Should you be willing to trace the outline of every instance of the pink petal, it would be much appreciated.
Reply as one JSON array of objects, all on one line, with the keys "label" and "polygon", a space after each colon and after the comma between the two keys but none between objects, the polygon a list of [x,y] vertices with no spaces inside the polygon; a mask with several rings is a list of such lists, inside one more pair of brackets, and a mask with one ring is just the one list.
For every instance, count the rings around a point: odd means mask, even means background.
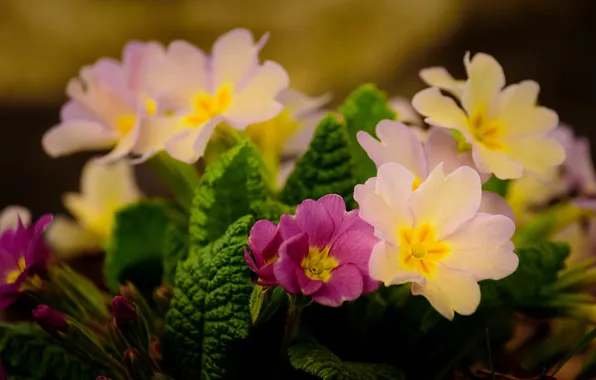
[{"label": "pink petal", "polygon": [[335,229],[333,219],[324,207],[313,200],[305,200],[296,208],[296,221],[301,230],[305,232],[308,236],[308,245],[311,247],[315,247],[321,249],[328,245],[331,239]]},{"label": "pink petal", "polygon": [[279,249],[280,253],[280,259],[278,262],[282,261],[282,259],[290,259],[295,265],[300,266],[303,259],[308,255],[309,251],[308,237],[306,233],[301,233],[301,234],[293,236],[283,242]]},{"label": "pink petal", "polygon": [[495,215],[503,215],[507,217],[512,220],[515,220],[515,216],[513,211],[511,207],[504,198],[497,194],[489,191],[483,191],[481,203],[478,212],[480,212]]},{"label": "pink petal", "polygon": [[117,138],[116,134],[97,122],[80,120],[71,120],[53,127],[45,133],[42,139],[42,145],[47,154],[53,157],[57,157],[87,150],[97,150],[104,149],[114,144]]},{"label": "pink petal", "polygon": [[262,253],[265,249],[274,236],[277,228],[275,224],[268,220],[258,220],[253,226],[250,231],[248,242],[250,248],[253,253],[256,252]]},{"label": "pink petal", "polygon": [[288,239],[293,236],[300,234],[303,232],[300,228],[294,216],[289,215],[285,214],[281,216],[279,225],[280,229],[283,239]]},{"label": "pink petal", "polygon": [[352,301],[356,299],[362,294],[363,286],[362,276],[357,267],[353,264],[344,264],[336,268],[332,273],[329,281],[325,282],[319,291],[312,296],[313,301],[326,306],[337,307],[341,305],[345,301]]},{"label": "pink petal", "polygon": [[331,247],[329,254],[337,260],[340,264],[349,263],[354,263],[363,274],[368,274],[368,267],[370,258],[373,248],[380,240],[374,236],[374,230],[370,225],[360,230],[355,229],[342,233],[335,241]]},{"label": "pink petal", "polygon": [[336,194],[329,194],[320,198],[317,202],[319,204],[327,210],[332,219],[336,229],[341,224],[345,214],[346,214],[346,208],[344,199],[340,196]]},{"label": "pink petal", "polygon": [[280,259],[274,264],[273,269],[275,277],[281,286],[288,292],[292,294],[301,294],[301,288],[298,279],[301,274],[304,275],[304,272],[300,265],[301,261],[308,253],[308,242],[306,234],[302,233],[302,234],[294,236],[283,243],[280,249]]}]

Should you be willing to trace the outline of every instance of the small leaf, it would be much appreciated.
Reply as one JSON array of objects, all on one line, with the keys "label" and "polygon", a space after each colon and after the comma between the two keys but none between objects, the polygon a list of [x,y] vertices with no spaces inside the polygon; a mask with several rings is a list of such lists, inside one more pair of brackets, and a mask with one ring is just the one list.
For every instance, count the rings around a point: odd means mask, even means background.
[{"label": "small leaf", "polygon": [[345,362],[325,347],[312,340],[307,340],[298,343],[292,346],[288,349],[288,353],[291,365],[296,369],[300,370],[325,380],[347,379],[354,380],[399,380],[406,379],[401,371],[386,364]]},{"label": "small leaf", "polygon": [[36,324],[24,323],[0,324],[0,360],[11,378],[21,378],[31,380],[69,380],[94,379],[100,374],[108,375],[108,371],[97,363],[93,363],[86,359],[81,359],[73,352],[58,345]]},{"label": "small leaf", "polygon": [[509,180],[503,180],[498,178],[493,175],[483,186],[483,190],[490,191],[499,195],[506,198],[509,182]]},{"label": "small leaf", "polygon": [[335,193],[343,197],[349,206],[353,201],[353,191],[356,181],[354,174],[354,166],[350,151],[350,144],[345,124],[337,115],[329,114],[322,119],[308,149],[298,161],[294,170],[290,175],[281,193],[281,200],[287,204],[296,205],[307,199],[317,199],[327,194]]},{"label": "small leaf", "polygon": [[190,379],[217,380],[231,377],[230,373],[238,369],[234,348],[241,344],[248,335],[251,322],[249,299],[254,287],[251,281],[252,273],[244,261],[243,249],[246,244],[249,229],[253,222],[252,216],[245,216],[232,223],[223,236],[211,244],[191,254],[187,260],[179,264],[171,306],[166,317],[166,324],[163,340],[163,349],[164,360],[172,370],[175,378],[181,380]]},{"label": "small leaf", "polygon": [[230,225],[242,216],[250,214],[252,205],[264,201],[267,197],[266,185],[262,173],[262,161],[256,148],[246,139],[239,144],[223,154],[207,168],[199,183],[194,199],[191,211],[190,228],[190,238],[194,248],[201,248],[221,237]]},{"label": "small leaf", "polygon": [[165,210],[167,203],[160,201],[148,201],[134,204],[119,211],[115,218],[112,240],[106,250],[105,270],[107,286],[115,293],[119,286],[127,281],[134,283],[140,288],[151,289],[160,284],[163,270],[162,266],[165,231],[169,222]]},{"label": "small leaf", "polygon": [[273,316],[284,302],[289,298],[281,287],[264,287],[257,285],[254,288],[250,298],[249,305],[252,320],[253,324],[257,324],[267,322],[267,320]]},{"label": "small leaf", "polygon": [[344,115],[346,122],[348,134],[351,144],[351,150],[355,165],[355,174],[357,183],[363,183],[370,178],[376,176],[376,169],[375,165],[364,150],[357,141],[356,135],[358,131],[364,131],[376,138],[375,128],[378,122],[384,119],[395,119],[396,113],[389,108],[387,101],[387,95],[376,87],[374,84],[365,84],[355,90],[348,96],[343,105],[339,108],[339,112]]}]

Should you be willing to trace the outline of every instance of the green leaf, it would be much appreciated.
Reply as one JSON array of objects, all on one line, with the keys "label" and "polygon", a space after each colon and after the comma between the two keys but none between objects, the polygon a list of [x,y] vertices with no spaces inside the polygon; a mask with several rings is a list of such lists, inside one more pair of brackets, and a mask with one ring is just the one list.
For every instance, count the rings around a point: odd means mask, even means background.
[{"label": "green leaf", "polygon": [[189,252],[189,240],[187,234],[183,233],[180,228],[173,224],[169,224],[165,232],[163,266],[163,281],[168,284],[173,284],[176,272],[176,269],[179,262],[187,259]]},{"label": "green leaf", "polygon": [[296,369],[300,370],[325,380],[347,379],[354,380],[398,380],[405,379],[402,371],[387,365],[382,364],[347,362],[342,361],[339,357],[322,345],[313,340],[308,340],[297,343],[288,349],[288,353],[291,365]]},{"label": "green leaf", "polygon": [[356,135],[358,131],[364,131],[376,138],[375,128],[378,122],[384,119],[395,119],[396,113],[389,108],[387,101],[387,95],[373,84],[365,84],[354,91],[348,96],[343,105],[339,108],[339,112],[345,116],[348,133],[351,144],[352,155],[355,163],[355,170],[357,183],[363,183],[370,178],[376,176],[376,169],[375,165],[364,150],[357,141]]},{"label": "green leaf", "polygon": [[172,370],[175,378],[180,380],[189,379],[214,380],[228,378],[231,371],[238,369],[235,363],[236,354],[242,354],[242,350],[235,350],[248,335],[251,322],[249,299],[254,286],[251,282],[252,273],[243,259],[243,248],[246,244],[249,229],[253,221],[252,216],[244,216],[231,225],[222,237],[193,255],[179,265],[176,276],[176,284],[170,309],[167,314],[165,331],[163,339],[164,349],[164,359]]},{"label": "green leaf", "polygon": [[499,195],[506,198],[509,182],[509,180],[503,180],[498,178],[493,175],[483,186],[483,190],[490,191]]},{"label": "green leaf", "polygon": [[195,189],[199,180],[198,169],[194,166],[175,159],[166,152],[162,151],[149,159],[148,163],[161,179],[168,187],[182,207],[189,209],[191,205]]},{"label": "green leaf", "polygon": [[343,197],[349,206],[353,201],[353,189],[357,182],[354,176],[355,167],[350,152],[350,143],[345,124],[337,115],[329,114],[322,119],[317,129],[308,149],[298,161],[294,170],[289,177],[281,193],[281,200],[287,204],[296,205],[307,199],[318,199],[327,194],[335,193]]},{"label": "green leaf", "polygon": [[162,266],[165,232],[169,222],[165,210],[167,203],[160,201],[147,201],[134,204],[119,211],[115,218],[112,240],[106,250],[105,270],[107,286],[114,292],[118,291],[119,286],[127,281],[134,283],[141,289],[151,289],[160,284],[163,270]]},{"label": "green leaf", "polygon": [[257,285],[254,288],[250,298],[249,305],[252,322],[254,324],[264,323],[275,314],[280,307],[288,298],[288,294],[280,287],[264,287]]},{"label": "green leaf", "polygon": [[14,324],[0,324],[0,360],[11,378],[18,378],[32,380],[69,380],[94,379],[99,375],[110,376],[106,369],[96,364],[80,358],[73,352],[58,345],[42,330],[37,325],[29,323],[18,323]]},{"label": "green leaf", "polygon": [[267,201],[256,203],[252,208],[252,212],[255,216],[256,220],[265,219],[270,221],[274,223],[278,223],[281,215],[286,214],[295,214],[295,206],[290,206],[280,202],[272,200],[267,200]]},{"label": "green leaf", "polygon": [[223,154],[207,168],[201,179],[194,198],[191,212],[190,229],[190,238],[194,248],[200,248],[216,240],[224,234],[229,225],[242,216],[250,214],[252,205],[263,201],[267,198],[266,183],[263,177],[263,165],[257,149],[247,140],[245,140]]}]

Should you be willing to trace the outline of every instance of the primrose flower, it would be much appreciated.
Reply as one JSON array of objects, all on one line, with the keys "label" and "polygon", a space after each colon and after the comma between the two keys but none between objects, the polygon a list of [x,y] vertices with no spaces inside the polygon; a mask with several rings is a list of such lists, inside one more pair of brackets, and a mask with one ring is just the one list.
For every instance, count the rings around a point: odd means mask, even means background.
[{"label": "primrose flower", "polygon": [[109,242],[111,234],[115,215],[118,210],[141,199],[142,195],[136,184],[132,167],[126,161],[119,161],[112,164],[103,164],[91,158],[84,166],[81,177],[81,193],[67,193],[64,197],[64,207],[75,217],[76,221],[65,217],[56,217],[47,233],[48,242],[55,253],[65,256],[86,252],[98,251]]},{"label": "primrose flower", "polygon": [[129,42],[124,48],[122,62],[111,59],[100,59],[95,64],[81,68],[79,78],[73,79],[68,83],[66,91],[70,99],[61,109],[61,123],[49,130],[43,137],[42,143],[45,150],[52,158],[86,150],[98,150],[115,147],[110,153],[101,159],[107,162],[116,160],[125,156],[133,150],[139,137],[143,120],[155,112],[155,102],[146,96],[140,85],[139,78],[140,63],[155,49],[159,49],[159,45],[152,43]]},{"label": "primrose flower", "polygon": [[356,186],[354,196],[360,207],[360,215],[362,219],[373,225],[382,241],[374,247],[369,264],[371,278],[382,281],[386,286],[412,282],[412,294],[425,296],[434,308],[448,319],[452,319],[455,312],[465,315],[473,314],[480,302],[480,289],[477,282],[486,279],[498,280],[514,272],[518,265],[518,257],[513,251],[511,239],[515,229],[514,223],[509,217],[478,212],[481,201],[481,182],[478,173],[468,166],[460,167],[445,176],[443,165],[439,164],[416,190],[411,189],[416,177],[402,165],[395,163],[386,163],[379,168],[377,177],[369,179],[365,184]]},{"label": "primrose flower", "polygon": [[[428,134],[426,141],[421,141],[418,134],[413,128],[399,122],[390,120],[382,120],[377,124],[376,131],[379,141],[364,131],[358,131],[357,138],[360,144],[378,168],[389,161],[401,164],[414,175],[414,180],[412,185],[414,190],[421,184],[438,165],[442,164],[446,175],[463,166],[468,166],[476,169],[470,152],[459,152],[456,140],[450,133],[441,128],[433,127]],[[503,198],[493,192],[485,191],[482,194],[481,211],[493,214],[502,214],[513,218],[513,212],[511,208]],[[488,180],[491,175],[481,174],[480,177],[483,183]]]},{"label": "primrose flower", "polygon": [[156,109],[163,122],[145,128],[138,149],[146,155],[164,149],[176,159],[190,163],[196,162],[202,155],[209,139],[216,125],[221,122],[243,131],[248,125],[266,121],[281,113],[283,106],[278,99],[280,92],[288,87],[289,79],[285,70],[277,63],[268,60],[260,64],[258,54],[266,42],[268,35],[263,36],[256,44],[250,32],[245,29],[234,29],[220,37],[214,44],[210,55],[183,41],[172,42],[167,49],[163,49],[146,60],[142,70],[142,82],[156,101]]},{"label": "primrose flower", "polygon": [[50,257],[50,253],[44,241],[44,233],[52,220],[52,215],[44,215],[31,225],[26,227],[20,222],[16,228],[6,229],[0,236],[0,310],[6,308],[16,300],[20,293],[29,286],[29,281],[33,284],[40,282],[37,275],[46,271]]},{"label": "primrose flower", "polygon": [[368,271],[368,263],[373,247],[378,241],[374,234],[373,228],[359,217],[357,210],[346,212],[344,199],[337,195],[331,194],[316,200],[306,200],[297,207],[295,216],[283,215],[279,224],[281,232],[285,239],[279,249],[279,259],[274,263],[273,271],[277,281],[288,293],[310,295],[314,301],[327,306],[339,306],[345,301],[353,301],[362,294],[374,291],[378,286],[378,282],[370,278]]},{"label": "primrose flower", "polygon": [[280,228],[273,223],[267,220],[259,220],[252,226],[248,240],[249,247],[253,257],[244,247],[244,257],[246,262],[250,269],[258,275],[259,279],[258,284],[265,286],[274,286],[278,285],[277,281],[273,272],[273,265],[279,258],[279,249],[283,240]]},{"label": "primrose flower", "polygon": [[451,98],[442,94],[437,86],[420,91],[413,97],[413,106],[425,117],[428,124],[454,129],[460,132],[466,142],[471,144],[472,156],[477,168],[484,173],[493,173],[500,179],[520,178],[524,169],[541,175],[563,162],[565,155],[564,149],[550,133],[558,125],[558,116],[554,111],[536,105],[539,87],[535,81],[525,81],[505,87],[505,77],[501,66],[494,58],[486,54],[478,53],[471,60],[468,53],[464,60],[468,78],[462,87],[458,85],[451,88],[440,86],[451,91],[461,103],[462,108]]}]

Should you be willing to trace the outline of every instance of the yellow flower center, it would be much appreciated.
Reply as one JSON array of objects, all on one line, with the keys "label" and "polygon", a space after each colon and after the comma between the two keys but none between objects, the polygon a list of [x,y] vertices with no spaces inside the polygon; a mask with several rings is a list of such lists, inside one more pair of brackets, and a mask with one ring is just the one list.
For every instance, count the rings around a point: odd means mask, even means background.
[{"label": "yellow flower center", "polygon": [[231,103],[231,98],[232,92],[230,86],[223,86],[213,95],[206,93],[197,94],[192,100],[193,112],[185,117],[185,122],[188,126],[195,127],[199,127],[201,126],[214,117],[221,114],[227,110]]},{"label": "yellow flower center", "polygon": [[319,280],[325,282],[331,278],[331,272],[338,266],[338,262],[333,257],[329,257],[329,248],[327,247],[322,250],[314,248],[310,248],[307,256],[301,261],[301,266],[305,272],[306,276],[313,280]]},{"label": "yellow flower center", "polygon": [[424,181],[420,178],[416,176],[415,176],[414,180],[412,184],[412,191],[416,190],[423,182]]},{"label": "yellow flower center", "polygon": [[[137,121],[136,119],[136,115],[132,114],[126,114],[119,117],[116,121],[116,129],[121,136],[127,135],[133,128]],[[145,101],[146,113],[147,116],[151,116],[155,114],[157,110],[157,103],[153,99],[149,98]]]},{"label": "yellow flower center", "polygon": [[484,109],[481,108],[476,110],[469,118],[468,123],[470,132],[476,141],[484,145],[488,150],[503,150],[504,147],[501,141],[501,137],[503,129],[503,125],[497,121],[489,120]]},{"label": "yellow flower center", "polygon": [[400,253],[400,259],[407,268],[415,269],[423,275],[428,276],[432,276],[436,268],[436,264],[450,253],[449,247],[445,243],[436,240],[434,229],[428,223],[415,228],[404,228],[399,231]]},{"label": "yellow flower center", "polygon": [[8,284],[13,284],[18,278],[25,270],[26,269],[26,265],[25,258],[21,257],[18,261],[18,268],[14,269],[10,271],[6,274],[5,283]]}]

